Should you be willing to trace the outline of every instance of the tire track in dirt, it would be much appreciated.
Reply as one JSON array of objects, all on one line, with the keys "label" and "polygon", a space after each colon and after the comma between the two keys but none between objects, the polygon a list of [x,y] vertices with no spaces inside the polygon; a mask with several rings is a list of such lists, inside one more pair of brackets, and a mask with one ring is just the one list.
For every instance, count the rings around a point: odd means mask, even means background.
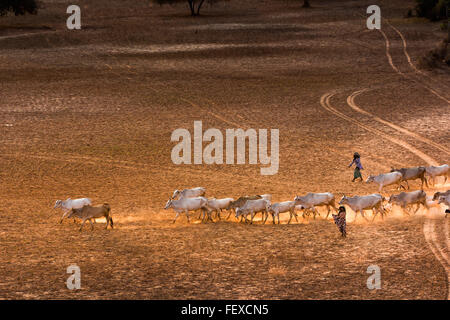
[{"label": "tire track in dirt", "polygon": [[0,41],[2,40],[13,39],[25,37],[37,35],[47,34],[51,33],[55,33],[59,31],[41,31],[43,32],[38,32],[30,33],[20,34],[4,36],[0,36]]},{"label": "tire track in dirt", "polygon": [[[447,277],[447,300],[450,300],[450,261],[448,256],[439,246],[435,229],[435,220],[426,215],[423,230],[426,241],[429,247],[442,266],[444,267]],[[416,79],[405,74],[398,69],[393,62],[390,52],[390,43],[386,34],[380,29],[379,30],[385,39],[386,55],[389,63],[393,70],[403,77],[416,82],[442,100],[450,105],[450,101],[434,90]],[[406,39],[400,31],[387,21],[388,25],[402,38],[403,52],[407,60],[410,67],[417,73],[423,75],[432,80],[437,81],[418,70],[412,62],[407,50],[407,46]],[[428,143],[425,138],[422,137],[405,129],[388,122],[378,117],[376,118],[372,115],[377,121],[389,126],[397,131],[410,136],[420,141]],[[354,93],[347,98],[347,102],[354,110],[358,111],[354,102],[354,97],[363,91],[356,94]],[[444,224],[447,252],[449,247],[449,238],[447,221],[444,221]],[[448,149],[444,148],[444,151],[439,144],[438,146],[434,142],[429,143],[448,154]]]},{"label": "tire track in dirt", "polygon": [[[180,95],[177,90],[170,86],[169,87],[174,91],[178,93],[172,95],[172,96],[184,102],[205,113],[209,114],[219,120],[225,123],[238,127],[243,125],[227,119],[213,111],[209,109],[203,107],[191,100],[187,98]],[[139,75],[133,68],[133,67],[126,63],[127,70],[134,75]],[[149,89],[161,95],[164,95],[161,91],[152,87],[148,86]],[[108,68],[110,72],[112,72],[116,74],[111,66],[107,64],[105,64]],[[214,102],[206,98],[203,99],[207,100],[211,104],[215,105]],[[128,76],[127,79],[132,80]]]},{"label": "tire track in dirt", "polygon": [[[450,264],[449,259],[447,255],[443,249],[439,246],[435,228],[435,218],[426,217],[423,229],[424,234],[428,245],[431,250],[437,259],[445,269],[447,276],[447,300],[450,300]],[[446,220],[445,223],[445,227],[448,228]],[[448,245],[448,239],[447,242]],[[448,252],[448,246],[447,249]]]},{"label": "tire track in dirt", "polygon": [[241,127],[241,124],[228,120],[210,110],[203,108],[197,104],[190,100],[183,97],[177,97],[182,101],[183,101],[200,110],[206,113],[207,113],[223,122],[237,127],[237,128]]},{"label": "tire track in dirt", "polygon": [[403,48],[403,52],[411,68],[417,73],[425,77],[439,85],[445,86],[447,90],[448,88],[449,87],[444,84],[446,83],[442,83],[428,75],[422,71],[417,68],[412,61],[412,60],[407,50],[407,43],[406,39],[402,33],[394,26],[387,20],[385,20],[388,25],[399,35],[402,41]]},{"label": "tire track in dirt", "polygon": [[394,138],[387,134],[377,129],[370,127],[355,119],[351,117],[344,114],[331,106],[330,100],[332,96],[336,95],[336,92],[332,92],[326,93],[320,98],[320,103],[324,109],[336,115],[341,118],[353,123],[370,132],[380,136],[406,149],[425,161],[431,165],[438,165],[437,161],[436,161],[421,151],[417,149],[408,143],[396,138]]},{"label": "tire track in dirt", "polygon": [[[446,220],[444,220],[444,230],[446,242],[444,246],[440,246],[439,243],[436,232],[436,218],[429,216],[433,214],[429,212],[425,219],[423,231],[426,241],[431,250],[438,260],[444,267],[446,271],[448,280],[447,289],[448,294],[446,299],[450,300],[450,260],[445,251],[448,251],[449,243],[448,225]],[[405,129],[397,126],[390,122],[384,120],[358,107],[354,101],[354,98],[361,93],[367,91],[367,89],[363,89],[352,93],[347,99],[347,102],[350,107],[356,111],[369,116],[381,123],[387,125],[401,133],[403,133],[425,143],[429,143],[442,150],[440,145],[436,145],[431,141]],[[447,149],[444,148],[443,152],[449,153]]]},{"label": "tire track in dirt", "polygon": [[[429,87],[422,82],[412,77],[407,75],[401,71],[399,69],[393,62],[392,56],[390,53],[390,42],[385,32],[380,29],[378,30],[382,35],[385,41],[385,53],[389,63],[392,69],[397,73],[406,79],[416,82],[436,96],[450,105],[450,101],[432,88]],[[440,83],[436,80],[427,75],[415,67],[407,50],[407,45],[406,40],[402,33],[396,28],[387,20],[383,19],[400,37],[402,40],[403,52],[409,64],[413,71],[422,75],[442,85],[442,83]],[[357,14],[365,19],[367,17],[359,13]]]},{"label": "tire track in dirt", "polygon": [[399,126],[398,126],[391,122],[383,119],[373,114],[358,107],[354,101],[357,96],[364,92],[370,91],[367,89],[363,89],[354,92],[349,96],[347,98],[347,104],[354,110],[360,113],[371,117],[375,120],[396,130],[415,139],[425,143],[431,145],[440,150],[450,155],[450,150],[439,144],[433,141]]},{"label": "tire track in dirt", "polygon": [[393,63],[393,61],[392,57],[390,53],[390,42],[385,32],[380,29],[378,31],[381,33],[384,38],[385,42],[385,53],[387,57],[389,63],[392,69],[397,73],[406,79],[413,81],[417,83],[439,98],[444,101],[448,104],[450,105],[450,100],[447,99],[433,89],[414,78],[410,76],[399,70],[397,66]]},{"label": "tire track in dirt", "polygon": [[[24,153],[14,153],[8,154],[2,153],[2,156],[16,158],[20,157],[21,158],[25,157],[48,161],[57,161],[69,163],[96,165],[102,164],[106,165],[110,165],[117,168],[123,169],[136,170],[140,171],[146,170],[145,168],[136,166],[138,163],[131,164],[130,162],[118,160],[112,160],[100,158],[85,156],[78,156],[66,155],[69,157],[58,157],[52,154],[46,155],[41,154],[41,155],[32,154]],[[143,164],[144,166],[147,164]]]},{"label": "tire track in dirt", "polygon": [[[424,160],[431,165],[437,165],[437,161],[427,155],[423,152],[413,147],[407,143],[399,139],[393,138],[381,131],[365,125],[359,121],[338,111],[337,109],[333,108],[330,102],[331,97],[335,95],[335,91],[330,93],[326,93],[320,98],[320,102],[323,108],[333,113],[339,117],[355,124],[368,131],[381,136],[401,146]],[[447,291],[447,300],[450,300],[450,260],[445,250],[440,247],[435,230],[435,219],[426,216],[423,230],[426,242],[427,242],[428,246],[439,262],[443,267],[447,277],[446,289]],[[446,227],[448,230],[447,222],[444,221]],[[350,100],[347,97],[347,102]]]}]

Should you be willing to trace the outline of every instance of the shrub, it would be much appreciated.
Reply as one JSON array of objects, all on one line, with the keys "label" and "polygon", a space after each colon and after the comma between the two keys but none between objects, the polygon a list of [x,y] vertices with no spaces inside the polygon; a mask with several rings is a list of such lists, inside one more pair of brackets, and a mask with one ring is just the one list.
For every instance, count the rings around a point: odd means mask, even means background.
[{"label": "shrub", "polygon": [[24,15],[25,13],[36,14],[37,14],[38,5],[36,1],[37,0],[1,0],[0,3],[0,15],[5,15],[9,12],[13,12],[16,16],[19,15]]}]

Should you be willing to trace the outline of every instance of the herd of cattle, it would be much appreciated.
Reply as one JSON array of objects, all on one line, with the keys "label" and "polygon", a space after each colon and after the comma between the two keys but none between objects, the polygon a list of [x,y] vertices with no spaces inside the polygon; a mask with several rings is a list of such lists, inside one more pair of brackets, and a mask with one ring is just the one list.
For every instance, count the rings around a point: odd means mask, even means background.
[{"label": "herd of cattle", "polygon": [[[327,219],[332,209],[337,211],[335,196],[331,193],[309,193],[303,196],[297,196],[291,201],[272,203],[272,196],[268,194],[248,196],[242,196],[236,200],[232,198],[215,199],[217,198],[205,198],[206,189],[201,187],[191,189],[175,190],[172,196],[167,202],[164,209],[172,208],[176,213],[174,221],[184,212],[190,222],[189,212],[200,211],[201,221],[213,221],[213,212],[220,221],[222,210],[228,211],[228,220],[233,210],[237,219],[252,223],[256,214],[261,213],[263,224],[267,221],[268,216],[271,215],[273,224],[277,219],[280,224],[280,213],[290,213],[288,225],[294,217],[298,223],[297,211],[302,210],[303,217],[312,213],[315,218],[319,213],[315,208],[323,206],[327,208]],[[378,191],[382,192],[383,187],[396,184],[400,188],[406,189],[401,182],[405,182],[409,190],[408,180],[421,179],[421,190],[391,195],[388,200],[378,193],[369,195],[348,197],[343,195],[338,205],[347,205],[358,215],[358,211],[364,219],[364,210],[372,210],[374,219],[379,212],[383,219],[387,208],[397,205],[401,207],[403,211],[409,214],[409,208],[415,206],[414,214],[418,211],[421,205],[428,209],[430,203],[427,199],[427,195],[423,189],[424,183],[428,188],[428,182],[426,176],[430,176],[433,186],[437,177],[442,176],[445,184],[450,173],[449,166],[445,164],[440,166],[420,167],[393,169],[388,173],[380,174],[375,176],[371,175],[367,178],[366,183],[374,183],[378,185]],[[450,190],[443,192],[436,192],[430,201],[434,204],[444,204],[450,208]],[[384,205],[387,200],[388,204]]]},{"label": "herd of cattle", "polygon": [[[309,193],[303,196],[297,196],[291,201],[272,203],[272,196],[267,194],[248,196],[242,196],[237,199],[231,198],[218,199],[205,197],[206,189],[201,187],[191,189],[175,190],[163,209],[174,209],[176,215],[173,224],[181,213],[185,213],[189,223],[190,220],[189,212],[199,211],[202,222],[213,221],[213,212],[220,221],[222,211],[228,211],[227,220],[234,211],[236,219],[252,223],[256,214],[261,213],[264,224],[271,214],[273,224],[277,220],[280,224],[280,213],[290,213],[289,224],[294,217],[298,223],[297,211],[301,210],[304,218],[312,213],[314,218],[320,214],[315,207],[326,207],[328,217],[332,209],[337,211],[335,196],[331,193]],[[378,191],[382,192],[383,187],[396,184],[400,188],[407,189],[401,184],[405,181],[409,190],[408,180],[421,179],[421,190],[391,195],[388,200],[378,193],[369,195],[348,197],[343,195],[338,205],[346,205],[365,219],[364,210],[372,210],[374,220],[378,212],[383,219],[386,211],[394,205],[400,206],[409,215],[409,209],[415,206],[414,214],[418,211],[421,205],[428,209],[431,204],[435,205],[444,204],[450,208],[450,190],[443,192],[436,192],[431,199],[427,199],[427,195],[423,189],[424,183],[428,188],[428,182],[426,176],[430,176],[433,186],[437,177],[445,177],[444,185],[450,173],[449,166],[447,164],[439,166],[406,168],[398,169],[392,169],[391,172],[368,177],[365,183],[374,183],[378,185]],[[90,198],[73,199],[56,200],[54,208],[60,208],[64,210],[60,223],[66,218],[78,218],[82,220],[80,232],[88,219],[92,229],[96,218],[106,217],[106,229],[110,224],[113,229],[113,221],[110,213],[111,209],[107,203],[99,206],[93,206]]]}]

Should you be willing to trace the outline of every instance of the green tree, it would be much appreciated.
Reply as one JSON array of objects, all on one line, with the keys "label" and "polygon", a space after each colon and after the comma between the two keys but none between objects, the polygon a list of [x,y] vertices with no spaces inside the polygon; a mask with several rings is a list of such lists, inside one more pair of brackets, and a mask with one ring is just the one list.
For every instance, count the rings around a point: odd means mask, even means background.
[{"label": "green tree", "polygon": [[5,15],[9,12],[13,12],[16,16],[19,15],[24,15],[25,13],[36,14],[37,14],[38,5],[36,1],[37,0],[1,0],[0,3],[0,15]]},{"label": "green tree", "polygon": [[450,11],[450,0],[416,0],[417,3],[416,8],[417,16],[421,17],[425,17],[433,21],[441,20],[446,19],[447,15],[447,7]]}]

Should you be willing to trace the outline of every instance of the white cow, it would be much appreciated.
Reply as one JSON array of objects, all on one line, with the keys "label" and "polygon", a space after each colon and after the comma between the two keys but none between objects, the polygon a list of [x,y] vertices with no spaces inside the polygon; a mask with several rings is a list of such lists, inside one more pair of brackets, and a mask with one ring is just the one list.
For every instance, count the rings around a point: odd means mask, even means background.
[{"label": "white cow", "polygon": [[92,203],[91,199],[87,198],[83,198],[75,199],[68,198],[67,200],[58,200],[55,202],[54,209],[57,208],[61,208],[64,212],[60,220],[60,223],[62,223],[63,219],[67,216],[72,209],[79,209],[86,205],[91,205]]},{"label": "white cow", "polygon": [[264,194],[260,195],[261,197],[262,198],[269,201],[272,201],[272,195],[270,194]]},{"label": "white cow", "polygon": [[426,174],[431,177],[433,183],[433,187],[435,184],[435,178],[438,176],[444,176],[445,178],[443,184],[445,184],[450,173],[449,166],[448,164],[443,164],[445,165],[437,166],[432,166],[426,167]]},{"label": "white cow", "polygon": [[373,182],[379,186],[379,190],[377,191],[381,192],[383,187],[388,185],[397,184],[399,189],[402,187],[405,189],[401,184],[403,177],[402,173],[398,172],[399,171],[395,171],[393,172],[382,174],[380,174],[376,176],[371,175],[367,178],[366,183],[370,183]]},{"label": "white cow", "polygon": [[259,199],[255,200],[249,200],[241,207],[236,209],[236,213],[235,215],[237,219],[241,216],[245,217],[245,222],[247,222],[247,215],[251,213],[251,224],[256,213],[261,212],[263,215],[263,219],[265,216],[265,214],[268,214],[270,206],[270,201],[269,201],[265,199]]},{"label": "white cow", "polygon": [[[180,213],[185,212],[188,222],[190,222],[189,211],[196,211],[198,210],[207,211],[207,199],[203,197],[196,197],[194,198],[182,198],[178,200],[170,199],[167,202],[164,208],[166,210],[172,208],[177,212],[176,216],[173,222],[174,224]],[[209,214],[207,218],[210,218]]]},{"label": "white cow", "polygon": [[[297,215],[295,211],[295,201],[284,201],[286,202],[275,203],[270,205],[269,209],[269,213],[272,214],[273,222],[274,225],[275,223],[275,218],[278,217],[278,224],[280,224],[280,220],[279,215],[280,213],[289,212],[290,214],[290,218],[288,222],[289,225],[293,216],[294,216],[297,222],[298,222]],[[265,218],[264,221],[264,225],[268,217],[268,213]]]},{"label": "white cow", "polygon": [[407,211],[407,207],[416,204],[417,206],[416,210],[414,211],[414,215],[419,209],[421,204],[427,208],[428,210],[427,197],[426,193],[422,190],[416,190],[418,191],[408,192],[401,192],[400,194],[396,195],[392,195],[389,199],[389,203],[395,204],[400,206],[403,210],[405,212],[409,215],[409,212]]},{"label": "white cow", "polygon": [[359,212],[363,218],[367,220],[367,219],[364,215],[364,210],[371,210],[374,214],[372,222],[375,218],[377,213],[380,212],[382,219],[384,214],[384,209],[382,205],[384,198],[381,194],[373,194],[369,195],[363,196],[358,196],[348,197],[344,195],[341,199],[339,203],[341,205],[348,205],[355,213],[355,220],[358,212]]},{"label": "white cow", "polygon": [[171,199],[180,199],[184,197],[184,198],[197,197],[204,196],[206,192],[206,189],[202,187],[196,187],[196,188],[180,190],[175,190],[173,194]]},{"label": "white cow", "polygon": [[314,220],[316,215],[320,215],[315,208],[317,206],[326,206],[328,210],[326,218],[328,218],[332,206],[336,212],[337,210],[335,203],[335,196],[331,193],[309,193],[304,196],[296,196],[294,199],[296,206],[301,205],[301,208],[304,209],[312,210],[314,215]]},{"label": "white cow", "polygon": [[222,210],[226,209],[234,199],[232,198],[222,198],[224,199],[209,198],[207,203],[208,211],[210,212],[215,211],[220,221],[221,219],[220,215],[222,211]]},{"label": "white cow", "polygon": [[443,203],[444,204],[448,206],[450,209],[450,195],[445,195],[447,196],[441,196],[438,201],[439,204]]},{"label": "white cow", "polygon": [[447,196],[441,196],[438,201],[439,204],[443,203],[444,204],[448,207],[445,211],[446,215],[445,214],[445,218],[447,218],[447,216],[450,212],[450,195],[445,195]]}]

